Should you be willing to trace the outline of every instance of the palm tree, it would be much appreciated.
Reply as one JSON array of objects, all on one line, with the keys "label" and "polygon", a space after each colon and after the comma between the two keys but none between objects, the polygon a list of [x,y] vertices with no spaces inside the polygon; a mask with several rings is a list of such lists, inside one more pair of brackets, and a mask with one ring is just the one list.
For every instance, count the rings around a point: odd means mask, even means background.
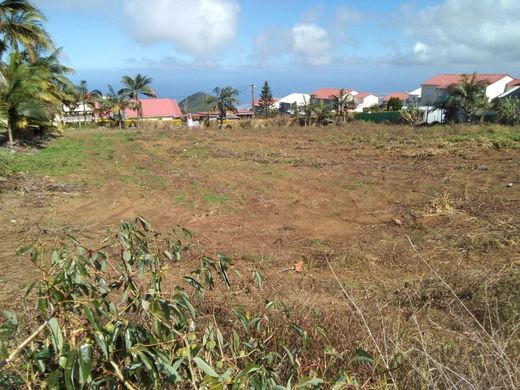
[{"label": "palm tree", "polygon": [[9,47],[14,51],[20,51],[23,47],[31,61],[36,61],[39,53],[42,49],[54,49],[52,41],[50,37],[43,27],[42,22],[46,20],[42,13],[27,0],[4,0],[0,2],[0,58]]},{"label": "palm tree", "polygon": [[305,127],[310,125],[314,115],[314,110],[315,106],[312,102],[308,102],[304,97],[304,103],[302,107],[301,105],[301,110],[303,114],[304,124]]},{"label": "palm tree", "polygon": [[156,97],[156,91],[150,86],[152,82],[152,78],[142,74],[138,74],[133,78],[126,75],[122,77],[121,81],[124,86],[121,91],[131,100],[131,108],[138,112],[139,120],[142,116],[142,106],[139,100],[139,95],[144,95],[150,97]]},{"label": "palm tree", "polygon": [[235,89],[230,86],[224,88],[216,87],[213,91],[216,96],[208,96],[206,99],[206,104],[210,105],[212,110],[218,110],[219,114],[220,126],[222,129],[224,120],[227,111],[231,111],[236,112],[236,106],[239,102],[237,98],[239,91]]},{"label": "palm tree", "polygon": [[448,87],[448,97],[446,101],[440,104],[440,108],[446,109],[446,116],[450,119],[456,119],[458,114],[462,115],[463,122],[469,122],[473,116],[482,116],[490,105],[485,93],[487,83],[482,80],[478,80],[476,73],[471,75],[463,74],[459,82]]},{"label": "palm tree", "polygon": [[27,126],[29,120],[48,123],[51,119],[51,112],[49,106],[56,104],[56,100],[49,90],[49,75],[48,70],[43,66],[36,64],[31,64],[24,61],[20,53],[14,52],[10,54],[7,64],[1,64],[1,72],[3,79],[0,84],[0,100],[6,112],[9,143],[12,148],[14,145],[14,140],[18,130]]},{"label": "palm tree", "polygon": [[348,116],[348,110],[355,108],[355,104],[353,95],[349,94],[342,88],[339,92],[338,96],[334,96],[334,108],[336,112],[337,117],[342,121],[340,122],[345,123]]},{"label": "palm tree", "polygon": [[[96,103],[102,95],[102,94],[99,90],[95,90],[89,91],[86,80],[81,80],[79,85],[76,87],[77,91],[76,98],[76,104],[77,106],[81,105],[83,109],[83,114],[84,122],[85,126],[87,122],[87,107],[94,109]],[[81,121],[80,126],[81,128]]]},{"label": "palm tree", "polygon": [[330,106],[321,101],[320,104],[317,104],[312,107],[312,112],[314,113],[316,122],[318,125],[322,125],[327,124],[327,121],[329,121],[332,114],[332,111]]},{"label": "palm tree", "polygon": [[47,76],[49,97],[53,99],[48,103],[52,103],[49,107],[53,114],[63,114],[63,105],[70,106],[75,106],[77,97],[76,94],[76,88],[67,76],[73,73],[73,69],[65,66],[59,62],[59,57],[61,54],[61,49],[57,49],[48,56],[39,58],[35,64],[47,70]]},{"label": "palm tree", "polygon": [[112,113],[113,118],[118,124],[119,128],[122,128],[122,124],[124,120],[126,115],[126,111],[132,104],[128,99],[128,95],[124,88],[116,92],[111,85],[108,85],[109,92],[106,97],[108,104],[104,102],[103,106],[109,106]]}]

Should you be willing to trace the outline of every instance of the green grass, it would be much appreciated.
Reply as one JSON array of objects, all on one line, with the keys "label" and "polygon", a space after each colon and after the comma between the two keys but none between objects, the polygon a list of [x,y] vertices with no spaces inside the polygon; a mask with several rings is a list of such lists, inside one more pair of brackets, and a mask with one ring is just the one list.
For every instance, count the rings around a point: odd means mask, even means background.
[{"label": "green grass", "polygon": [[9,166],[12,171],[30,174],[36,174],[50,176],[64,176],[75,172],[83,168],[87,156],[85,152],[85,145],[79,140],[73,138],[65,137],[52,141],[46,148],[30,153],[16,153],[9,157]]}]

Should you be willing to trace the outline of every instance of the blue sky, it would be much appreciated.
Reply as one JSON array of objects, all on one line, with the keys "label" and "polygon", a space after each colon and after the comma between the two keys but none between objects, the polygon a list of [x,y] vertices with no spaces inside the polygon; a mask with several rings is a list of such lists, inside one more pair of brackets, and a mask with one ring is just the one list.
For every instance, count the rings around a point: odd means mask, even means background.
[{"label": "blue sky", "polygon": [[520,40],[520,0],[431,0],[401,1],[379,0],[99,0],[37,0],[33,2],[47,15],[47,27],[57,45],[64,48],[63,62],[77,70],[73,80],[87,79],[90,87],[105,90],[108,83],[118,87],[121,75],[143,73],[152,77],[159,95],[180,98],[197,91],[209,92],[216,86],[231,85],[240,89],[245,101],[249,84],[260,85],[268,79],[276,97],[294,92],[310,92],[322,86],[351,88],[381,94],[392,91],[414,90],[424,80],[438,73],[472,72],[507,73],[519,76],[520,50],[516,49]]}]

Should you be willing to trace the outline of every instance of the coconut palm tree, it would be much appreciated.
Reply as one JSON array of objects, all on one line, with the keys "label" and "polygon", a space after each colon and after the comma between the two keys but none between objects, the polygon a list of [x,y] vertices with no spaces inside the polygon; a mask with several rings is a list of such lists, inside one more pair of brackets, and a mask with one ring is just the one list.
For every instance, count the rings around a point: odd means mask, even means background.
[{"label": "coconut palm tree", "polygon": [[330,106],[326,104],[324,104],[322,100],[319,104],[313,105],[312,110],[312,111],[315,116],[316,123],[319,125],[325,125],[329,122],[332,115],[332,110]]},{"label": "coconut palm tree", "polygon": [[108,103],[103,103],[103,107],[109,107],[112,114],[113,119],[118,123],[120,129],[126,116],[126,110],[132,106],[132,102],[128,101],[128,95],[124,88],[116,92],[111,85],[108,85],[108,93],[106,97]]},{"label": "coconut palm tree", "polygon": [[462,122],[470,122],[473,116],[482,116],[490,106],[489,100],[486,96],[485,92],[487,84],[482,80],[478,80],[476,73],[471,74],[473,75],[464,74],[461,76],[460,81],[456,84],[451,85],[448,89],[448,97],[446,101],[440,104],[440,108],[446,109],[446,115],[448,119],[455,120],[459,114],[462,116]]},{"label": "coconut palm tree", "polygon": [[14,140],[17,135],[18,130],[27,127],[29,121],[48,122],[52,119],[51,116],[50,106],[56,104],[56,100],[49,90],[49,72],[45,67],[37,64],[31,64],[25,61],[20,53],[12,52],[7,63],[1,65],[1,72],[3,79],[0,83],[0,101],[3,105],[6,111],[9,142],[10,146],[14,147]]},{"label": "coconut palm tree", "polygon": [[336,115],[342,123],[345,123],[348,116],[348,110],[355,108],[354,96],[347,93],[343,88],[339,92],[338,96],[334,96],[334,108]]},{"label": "coconut palm tree", "polygon": [[222,129],[224,120],[227,111],[231,111],[236,112],[236,106],[239,102],[237,98],[239,91],[235,89],[230,86],[222,88],[216,87],[213,91],[215,96],[208,96],[206,99],[206,103],[210,106],[212,110],[218,110],[219,114],[220,126]]},{"label": "coconut palm tree", "polygon": [[24,50],[31,61],[36,61],[41,50],[44,49],[54,49],[52,41],[50,37],[43,27],[42,22],[46,20],[43,14],[27,0],[4,0],[0,2],[0,57],[5,53],[8,48],[18,52]]},{"label": "coconut palm tree", "polygon": [[139,120],[142,116],[142,107],[139,98],[140,95],[144,95],[150,97],[156,97],[156,91],[150,86],[152,82],[152,78],[142,74],[138,74],[133,78],[126,75],[122,77],[121,81],[124,86],[121,91],[131,100],[131,108],[138,112]]},{"label": "coconut palm tree", "polygon": [[[102,94],[99,90],[95,90],[89,91],[87,83],[85,80],[81,80],[79,85],[76,87],[77,91],[76,98],[76,104],[77,106],[81,105],[83,113],[84,122],[85,126],[87,122],[87,107],[94,109],[96,103],[102,95]],[[80,126],[81,128],[81,121]]]}]

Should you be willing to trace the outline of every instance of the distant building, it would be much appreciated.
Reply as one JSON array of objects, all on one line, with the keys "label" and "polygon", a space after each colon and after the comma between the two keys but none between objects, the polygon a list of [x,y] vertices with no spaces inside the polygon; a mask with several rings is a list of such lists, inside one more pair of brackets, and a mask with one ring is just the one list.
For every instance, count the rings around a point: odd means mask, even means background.
[{"label": "distant building", "polygon": [[309,103],[310,103],[311,97],[309,94],[299,93],[292,93],[279,100],[279,112],[283,114],[289,114],[294,115],[294,106],[301,107]]},{"label": "distant building", "polygon": [[[445,101],[448,97],[448,91],[449,87],[458,83],[463,75],[460,74],[441,74],[422,83],[421,88],[421,106],[434,106]],[[482,81],[486,84],[485,91],[486,96],[491,100],[504,93],[508,84],[514,80],[509,74],[477,74],[476,77],[478,81]]]},{"label": "distant building", "polygon": [[[361,112],[365,109],[379,104],[379,98],[375,95],[370,93],[360,92],[356,90],[344,88],[344,93],[353,97],[356,107],[352,110],[355,112]],[[315,104],[324,104],[329,106],[333,106],[336,100],[339,96],[341,90],[337,88],[322,88],[315,91],[311,94],[311,102]]]},{"label": "distant building", "polygon": [[83,103],[79,103],[72,107],[64,105],[63,108],[63,115],[56,119],[65,124],[91,123],[95,121],[96,115],[93,107],[87,104]]},{"label": "distant building", "polygon": [[[151,98],[140,100],[142,112],[142,118],[152,120],[171,120],[183,117],[183,115],[179,106],[176,100],[167,98]],[[126,109],[126,115],[128,119],[135,119],[139,117],[139,113],[135,110]]]}]

